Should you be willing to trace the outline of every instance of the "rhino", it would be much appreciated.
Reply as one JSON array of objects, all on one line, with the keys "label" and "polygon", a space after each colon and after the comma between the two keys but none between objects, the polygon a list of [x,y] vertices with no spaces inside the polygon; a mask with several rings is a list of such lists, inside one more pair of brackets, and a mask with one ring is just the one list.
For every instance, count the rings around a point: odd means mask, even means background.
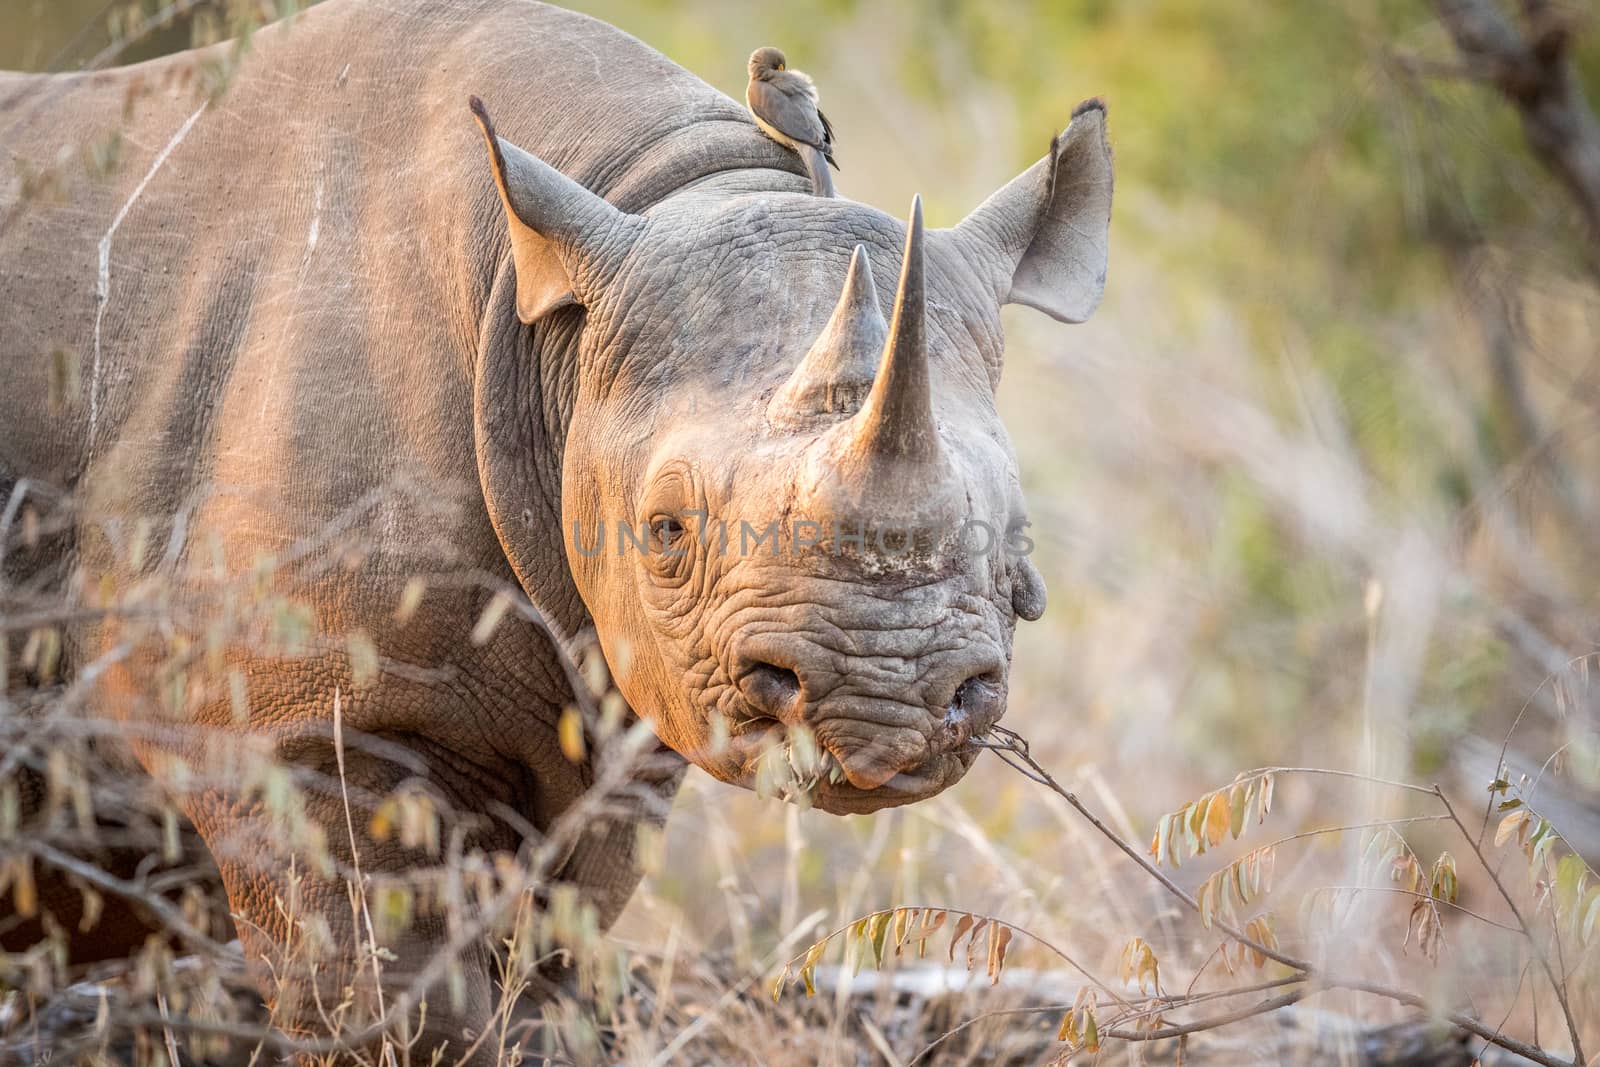
[{"label": "rhino", "polygon": [[[401,871],[415,856],[372,830],[372,804],[419,776],[487,849],[513,850],[552,827],[595,783],[594,759],[563,746],[562,721],[583,687],[574,659],[601,657],[629,721],[647,722],[659,749],[640,787],[667,802],[690,762],[722,781],[752,786],[771,744],[803,726],[821,757],[809,801],[831,813],[864,813],[929,797],[959,781],[1004,710],[1014,625],[1044,611],[1045,587],[1022,545],[1028,520],[1015,456],[994,406],[1004,358],[1000,306],[1022,303],[1070,324],[1090,316],[1104,292],[1113,175],[1102,102],[1080,104],[1045,156],[949,229],[925,229],[919,202],[905,221],[861,202],[813,197],[797,157],[761,134],[740,105],[629,35],[591,18],[527,0],[331,0],[258,32],[236,66],[228,44],[103,72],[0,76],[0,361],[0,505],[70,500],[72,517],[57,534],[5,557],[5,580],[86,609],[66,637],[68,667],[91,665],[94,714],[121,725],[134,772],[166,779],[203,764],[215,738],[248,738],[295,765],[342,778],[355,802],[354,852],[367,872]],[[157,664],[90,608],[155,577],[177,594],[222,577],[296,597],[313,638],[295,654],[233,637],[219,653],[235,685],[196,685],[177,709],[184,730],[139,728],[174,716]],[[267,958],[292,935],[280,910],[293,852],[257,795],[216,783],[174,794],[216,863],[248,957]],[[600,822],[558,856],[557,880],[575,886],[609,926],[639,881],[635,826]],[[467,954],[459,1010],[429,1012],[439,1040],[455,1042],[490,1010],[492,961]],[[356,935],[343,881],[301,865],[300,906],[346,943]],[[342,799],[312,791],[304,804],[331,851],[350,860]],[[534,623],[484,625],[486,608],[509,590],[525,598]],[[445,933],[419,921],[396,966],[425,959]],[[344,731],[379,742],[337,751],[330,711],[338,692]],[[349,633],[360,633],[380,669],[363,684]],[[111,167],[81,163],[109,142],[121,153]],[[972,530],[995,534],[1001,546],[980,552]],[[128,547],[136,523],[150,551]]]}]

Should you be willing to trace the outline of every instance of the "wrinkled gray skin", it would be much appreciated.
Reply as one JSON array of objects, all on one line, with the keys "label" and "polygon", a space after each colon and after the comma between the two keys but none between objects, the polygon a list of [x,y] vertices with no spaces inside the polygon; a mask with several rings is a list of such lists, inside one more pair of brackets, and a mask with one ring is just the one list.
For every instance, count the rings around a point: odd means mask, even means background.
[{"label": "wrinkled gray skin", "polygon": [[[673,751],[726,781],[751,784],[759,742],[803,722],[839,768],[814,796],[830,812],[864,812],[929,796],[957,781],[975,756],[965,742],[1002,713],[1014,622],[1044,608],[1037,572],[1013,555],[970,556],[935,538],[900,557],[877,551],[871,530],[976,517],[1003,532],[1026,523],[1014,459],[993,404],[1002,361],[1001,302],[1024,302],[1069,322],[1088,317],[1103,287],[1111,179],[1100,107],[1086,104],[1046,157],[954,229],[907,236],[907,224],[862,203],[810,197],[796,157],[762,135],[740,107],[631,37],[584,17],[520,0],[333,0],[260,35],[228,94],[208,105],[171,73],[193,65],[194,54],[92,75],[0,76],[0,367],[0,500],[22,479],[71,491],[80,516],[70,538],[7,560],[12,581],[58,577],[65,595],[161,570],[180,588],[311,542],[309,557],[279,571],[278,589],[313,604],[321,651],[288,659],[229,649],[248,681],[248,724],[216,690],[189,713],[196,724],[268,737],[284,757],[332,774],[331,702],[341,686],[346,729],[385,739],[390,748],[351,747],[348,772],[364,869],[402,869],[412,857],[367,835],[366,807],[420,768],[457,817],[478,816],[483,848],[516,848],[522,826],[545,832],[593,778],[559,753],[556,723],[572,692],[553,643],[535,627],[507,621],[482,648],[467,640],[495,581],[518,584],[564,641],[594,630],[625,700]],[[288,861],[259,802],[216,789],[185,793],[183,806],[218,861],[249,952],[266,954],[289,933],[275,907]],[[715,554],[695,543],[693,508],[735,526],[799,518],[867,525],[868,546],[835,553]],[[581,884],[609,924],[636,884],[630,825],[595,829],[566,858],[560,877]],[[99,677],[97,706],[131,723],[159,714],[145,661],[134,655]],[[684,556],[577,552],[572,532],[643,522]],[[429,1015],[443,1038],[483,1018],[492,994],[487,960],[470,959],[465,1013]],[[372,635],[386,666],[378,683],[353,691],[342,635],[354,627]],[[77,356],[82,388],[59,415],[48,414],[49,352]],[[124,155],[109,179],[89,177],[70,153],[121,127]],[[351,926],[342,884],[311,878],[303,895],[343,938]],[[21,167],[39,171],[64,159],[60,195],[17,207]],[[206,754],[198,740],[132,744],[151,772]],[[347,853],[342,809],[331,792],[309,802],[336,853]],[[430,575],[430,590],[409,626],[393,610],[412,573]],[[138,516],[156,523],[143,569],[130,569],[126,532]],[[320,540],[336,517],[369,547],[348,560]],[[465,104],[478,93],[499,125],[496,156]],[[429,510],[373,493],[402,479],[441,506]],[[90,628],[72,636],[78,663],[104,652],[112,637]],[[393,971],[424,959],[435,929],[423,922]],[[670,768],[648,784],[669,797],[680,775]],[[123,113],[135,81],[151,90]]]}]

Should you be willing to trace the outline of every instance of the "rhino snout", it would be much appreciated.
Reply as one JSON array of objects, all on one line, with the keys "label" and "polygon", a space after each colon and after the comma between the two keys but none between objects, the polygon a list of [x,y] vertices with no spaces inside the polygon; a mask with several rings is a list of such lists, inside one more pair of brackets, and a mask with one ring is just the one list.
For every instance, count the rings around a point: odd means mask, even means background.
[{"label": "rhino snout", "polygon": [[876,790],[907,774],[914,780],[930,761],[963,752],[972,738],[985,734],[1003,714],[1005,702],[1005,665],[997,651],[994,655],[933,651],[921,657],[893,662],[855,662],[826,650],[788,641],[742,655],[733,673],[746,720],[770,720],[789,726],[811,726],[819,744],[837,760],[847,781],[857,789]]}]

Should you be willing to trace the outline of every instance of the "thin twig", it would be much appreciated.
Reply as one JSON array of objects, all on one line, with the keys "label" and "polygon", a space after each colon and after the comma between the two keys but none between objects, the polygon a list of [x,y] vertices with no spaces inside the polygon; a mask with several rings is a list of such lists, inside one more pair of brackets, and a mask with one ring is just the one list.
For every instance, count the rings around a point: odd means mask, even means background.
[{"label": "thin twig", "polygon": [[[1572,1067],[1583,1062],[1580,1046],[1575,1045],[1579,1057],[1572,1061],[1561,1060],[1534,1046],[1507,1036],[1464,1013],[1453,1011],[1440,1012],[1436,1005],[1420,995],[1356,977],[1323,973],[1308,961],[1295,958],[1247,937],[1214,915],[1213,924],[1241,944],[1316,981],[1325,988],[1338,988],[1375,995],[1437,1015],[1460,1028],[1545,1067]],[[1041,783],[1062,798],[1141,868],[1198,915],[1201,909],[1195,899],[1155,866],[1136,848],[1089,810],[1075,794],[1061,786],[1022,746],[1010,750],[1034,773],[1026,775]],[[1310,772],[1367,780],[1376,780],[1353,772],[1329,772],[1311,768],[1271,768],[1273,773]],[[1443,794],[1435,787],[1431,789],[1407,783],[1383,782],[1406,790],[1431,794],[1443,801]],[[1471,839],[1458,819],[1452,819],[1464,835]],[[1446,800],[1446,809],[1454,816]]]},{"label": "thin twig", "polygon": [[1358,892],[1398,894],[1431,901],[1437,905],[1442,905],[1480,921],[1490,926],[1514,933],[1523,933],[1519,928],[1498,922],[1470,909],[1455,903],[1426,894],[1398,887],[1388,886],[1332,885],[1315,887],[1309,895],[1325,892]]},{"label": "thin twig", "polygon": [[1455,810],[1441,789],[1435,784],[1433,792],[1461,833],[1468,841],[1476,857],[1512,913],[1529,943],[1531,950],[1549,979],[1558,1003],[1562,1010],[1574,1051],[1575,1063],[1587,1063],[1577,1023],[1570,1006],[1564,981],[1559,979],[1547,956],[1540,950],[1531,928],[1509,892],[1476,841],[1456,814]]},{"label": "thin twig", "polygon": [[[380,1017],[386,1014],[384,999],[382,969],[375,932],[367,899],[367,884],[361,870],[358,845],[353,825],[346,774],[341,692],[336,686],[333,701],[333,735],[341,797],[352,861],[353,889],[359,900],[359,915],[364,925],[367,938],[367,951],[371,957],[377,1007]],[[388,1067],[395,1067],[393,1045],[385,1039],[382,1049]]]}]

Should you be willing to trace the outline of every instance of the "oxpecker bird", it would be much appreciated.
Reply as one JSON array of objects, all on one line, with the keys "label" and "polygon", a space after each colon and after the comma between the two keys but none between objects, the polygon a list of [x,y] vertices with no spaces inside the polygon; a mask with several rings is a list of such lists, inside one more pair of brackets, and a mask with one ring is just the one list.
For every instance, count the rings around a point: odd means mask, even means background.
[{"label": "oxpecker bird", "polygon": [[748,65],[750,79],[747,88],[747,106],[756,123],[768,136],[796,152],[800,157],[812,182],[815,195],[831,197],[835,195],[828,164],[838,169],[833,154],[833,130],[827,118],[818,108],[818,92],[812,79],[802,71],[788,70],[783,52],[773,47],[763,47],[752,53]]}]

